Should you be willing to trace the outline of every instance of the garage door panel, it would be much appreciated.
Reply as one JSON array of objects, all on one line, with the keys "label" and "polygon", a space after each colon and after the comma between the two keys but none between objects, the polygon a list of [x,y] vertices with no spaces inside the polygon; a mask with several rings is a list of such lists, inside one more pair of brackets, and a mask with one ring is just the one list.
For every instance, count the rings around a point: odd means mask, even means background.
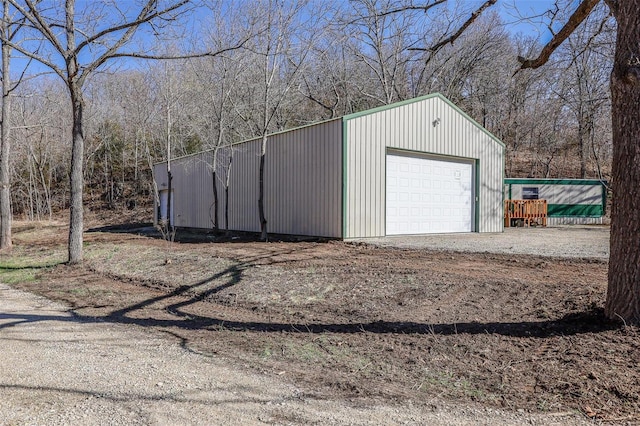
[{"label": "garage door panel", "polygon": [[457,232],[472,232],[473,190],[473,167],[471,163],[392,155],[387,155],[387,215],[386,222],[388,235]]}]

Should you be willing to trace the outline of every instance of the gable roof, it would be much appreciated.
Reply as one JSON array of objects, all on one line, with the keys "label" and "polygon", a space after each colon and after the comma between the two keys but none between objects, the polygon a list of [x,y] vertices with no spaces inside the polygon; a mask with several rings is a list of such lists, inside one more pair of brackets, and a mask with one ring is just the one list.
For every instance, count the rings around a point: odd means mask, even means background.
[{"label": "gable roof", "polygon": [[402,106],[420,102],[426,100],[436,98],[441,100],[460,114],[492,139],[503,147],[506,145],[498,138],[481,125],[456,105],[440,93],[434,93],[382,106],[343,116],[342,118],[343,122],[353,119],[400,107]]},{"label": "gable roof", "polygon": [[[288,133],[338,120],[342,120],[343,124],[352,119],[357,118],[416,103],[435,98],[439,99],[445,103],[465,118],[476,127],[505,149],[505,144],[499,139],[452,102],[440,93],[434,93],[389,104],[350,114],[335,118],[320,121],[272,133],[267,134],[267,137]],[[173,158],[173,161],[215,150],[217,148],[210,148],[198,152]],[[226,146],[234,146],[261,139],[262,135],[232,143]],[[155,164],[161,164],[167,162],[164,160]]]}]

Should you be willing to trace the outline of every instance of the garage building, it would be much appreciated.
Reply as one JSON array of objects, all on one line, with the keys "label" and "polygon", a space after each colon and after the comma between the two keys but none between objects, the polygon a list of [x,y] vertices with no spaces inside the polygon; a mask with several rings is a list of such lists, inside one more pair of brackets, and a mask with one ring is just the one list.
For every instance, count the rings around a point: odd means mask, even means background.
[{"label": "garage building", "polygon": [[[275,134],[268,136],[265,160],[265,213],[269,233],[317,236],[347,239],[390,235],[465,232],[503,232],[503,196],[504,144],[440,94],[433,94],[422,97]],[[261,137],[213,151],[203,152],[171,161],[171,198],[167,195],[169,186],[166,162],[155,165],[154,174],[159,194],[155,217],[165,216],[167,200],[171,199],[173,226],[212,229],[215,216],[212,173],[215,166],[219,229],[259,232],[258,202]],[[225,222],[225,189],[228,189],[228,223]]]}]

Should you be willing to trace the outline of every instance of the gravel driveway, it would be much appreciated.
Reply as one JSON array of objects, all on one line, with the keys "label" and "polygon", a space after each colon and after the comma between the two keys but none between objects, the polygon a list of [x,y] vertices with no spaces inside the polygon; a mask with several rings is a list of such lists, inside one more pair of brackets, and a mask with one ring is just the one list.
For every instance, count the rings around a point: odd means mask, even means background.
[{"label": "gravel driveway", "polygon": [[351,241],[361,242],[383,247],[390,247],[437,250],[446,250],[464,252],[480,252],[510,254],[524,254],[557,257],[609,259],[609,242],[610,226],[569,226],[530,228],[506,228],[504,233],[481,233],[441,234],[406,236],[391,236],[380,238],[356,239]]},{"label": "gravel driveway", "polygon": [[100,322],[81,321],[71,315],[63,305],[0,284],[0,358],[3,366],[0,370],[0,424],[5,425],[107,425],[131,425],[142,424],[165,425],[215,424],[236,425],[269,424],[337,424],[341,425],[416,424],[445,425],[588,424],[574,413],[530,414],[522,412],[509,412],[479,407],[452,406],[442,401],[432,401],[429,409],[419,408],[406,401],[404,406],[379,405],[374,401],[335,401],[308,398],[277,372],[256,373],[236,368],[226,359],[190,352],[169,336],[153,335],[133,326]]}]

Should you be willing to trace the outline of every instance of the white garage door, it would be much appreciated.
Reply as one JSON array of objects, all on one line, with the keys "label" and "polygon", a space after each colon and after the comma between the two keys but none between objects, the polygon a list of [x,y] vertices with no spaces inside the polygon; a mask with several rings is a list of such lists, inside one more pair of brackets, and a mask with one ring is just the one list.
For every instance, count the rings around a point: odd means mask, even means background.
[{"label": "white garage door", "polygon": [[471,232],[474,215],[473,194],[473,168],[471,163],[392,155],[387,155],[386,202],[386,235],[437,233]]}]

